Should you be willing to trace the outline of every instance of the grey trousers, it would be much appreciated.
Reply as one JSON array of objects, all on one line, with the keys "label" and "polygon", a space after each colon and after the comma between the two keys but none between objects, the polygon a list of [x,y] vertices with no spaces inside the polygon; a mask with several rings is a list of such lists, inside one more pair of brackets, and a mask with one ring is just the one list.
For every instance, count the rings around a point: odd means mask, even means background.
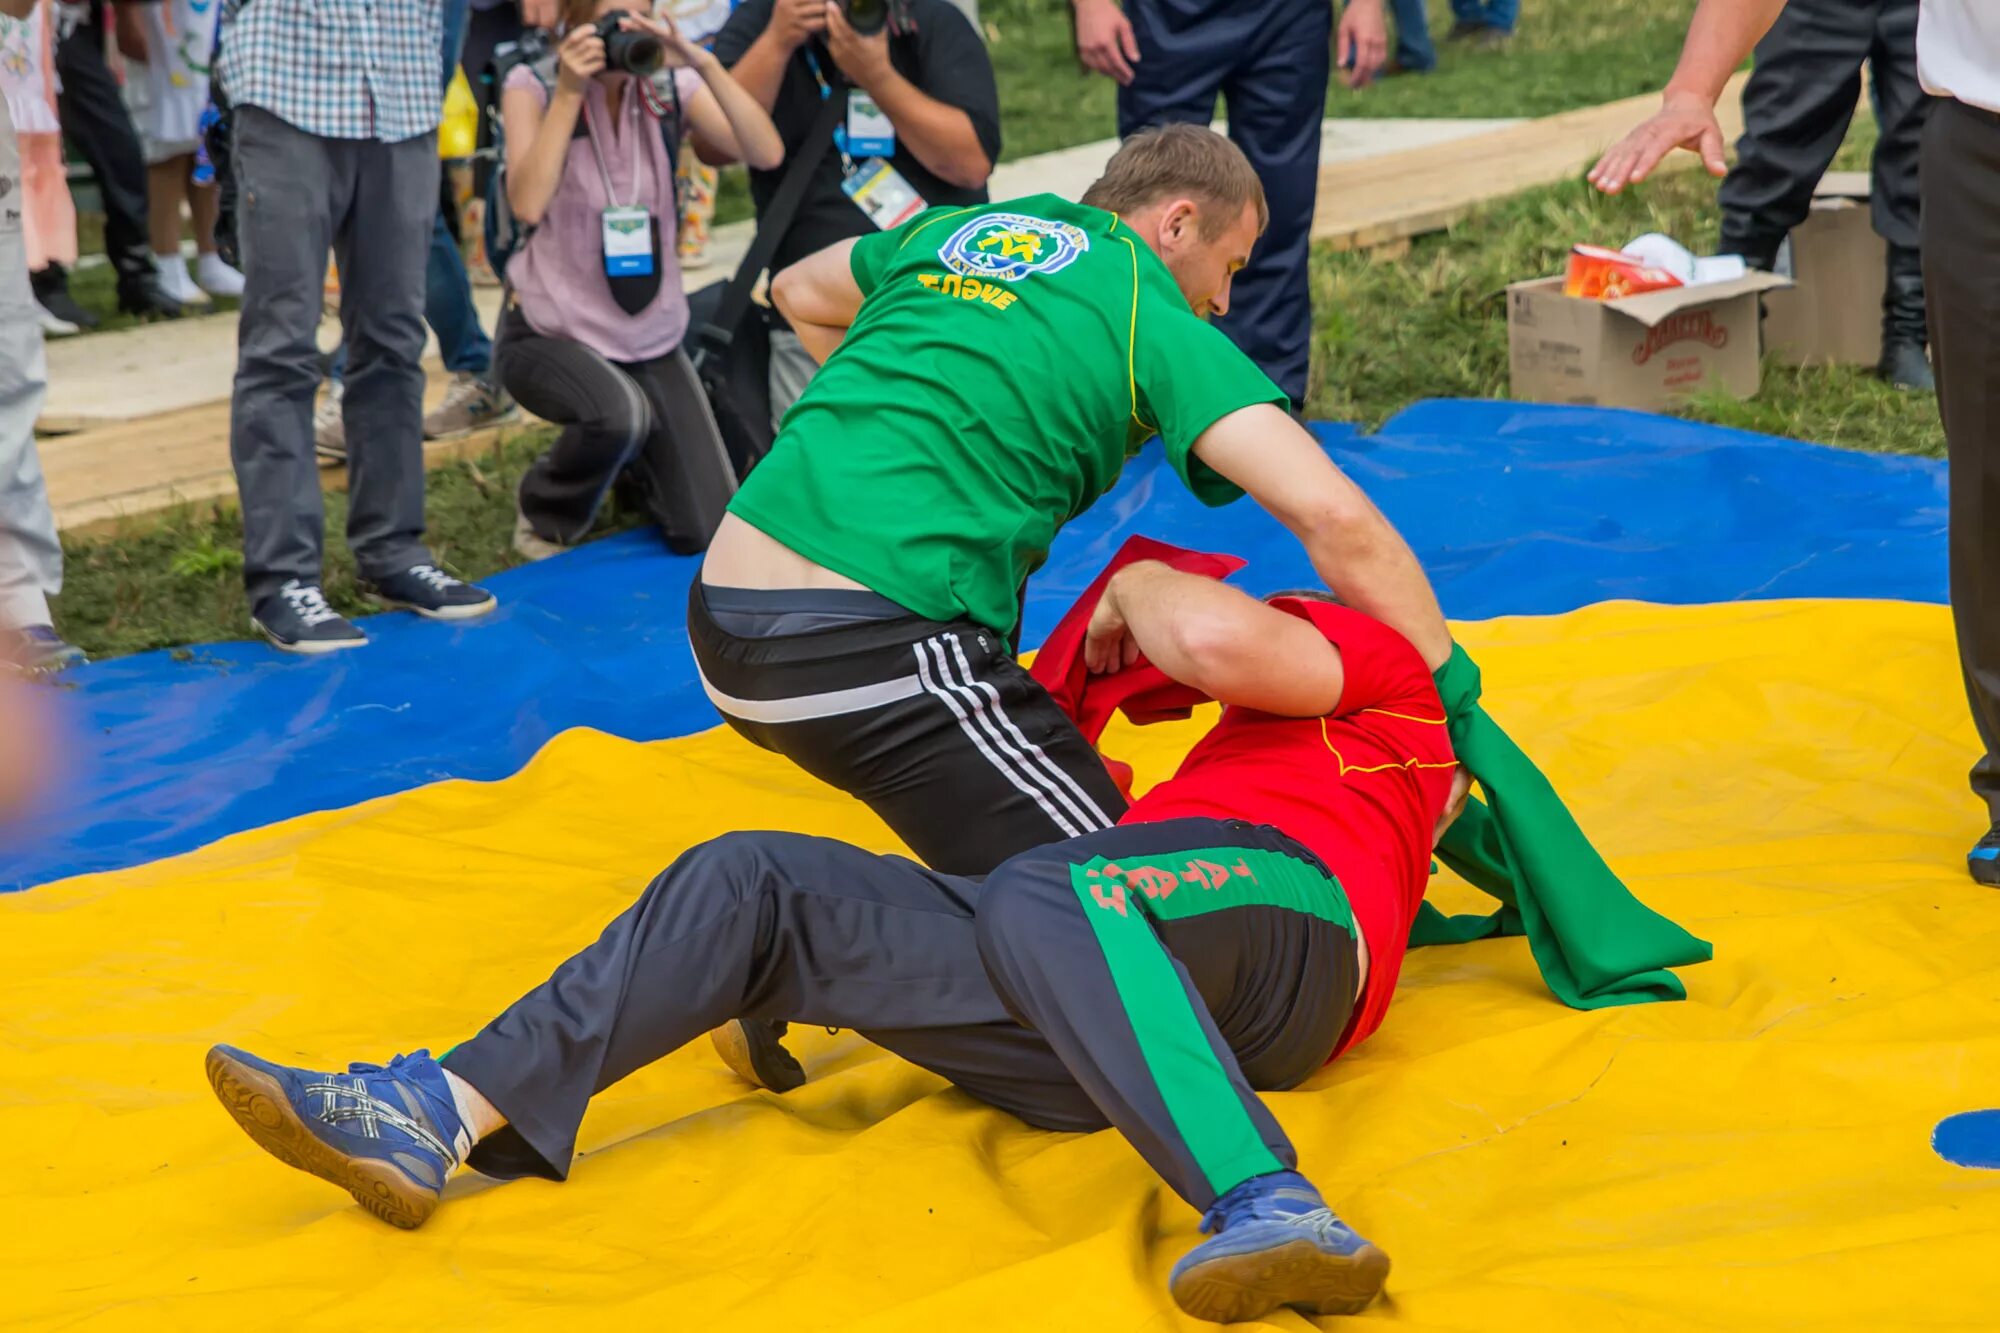
[{"label": "grey trousers", "polygon": [[820,366],[788,327],[779,326],[772,329],[770,337],[768,384],[773,431],[777,429],[786,413],[802,394]]},{"label": "grey trousers", "polygon": [[47,598],[61,591],[61,551],[40,467],[33,431],[45,396],[46,366],[43,338],[27,270],[22,214],[22,177],[17,141],[4,99],[0,99],[0,629],[49,624],[51,618]]},{"label": "grey trousers", "polygon": [[1921,168],[1923,261],[1938,400],[1949,451],[1949,571],[1951,603],[1967,694],[1984,751],[1971,772],[1971,786],[2000,824],[2000,115],[1948,99],[1938,99],[1925,130]]},{"label": "grey trousers", "polygon": [[1031,1125],[1072,1132],[1116,1127],[1173,1189],[1199,1210],[1246,1178],[1296,1166],[1296,1152],[1255,1090],[1292,1088],[1324,1065],[1352,1016],[1360,967],[1343,891],[1310,854],[1275,829],[1234,821],[1186,819],[1111,828],[1014,855],[981,884],[830,840],[785,833],[732,833],[684,853],[600,937],[443,1061],[490,1100],[509,1124],[474,1148],[468,1164],[487,1175],[566,1178],[583,1112],[595,1093],[735,1016],[846,1027]]},{"label": "grey trousers", "polygon": [[348,540],[364,577],[386,576],[431,558],[425,547],[422,412],[426,261],[437,204],[439,169],[435,132],[394,143],[323,138],[303,132],[261,108],[237,108],[234,144],[241,199],[240,240],[246,283],[239,324],[239,362],[232,399],[231,449],[244,517],[246,590],[253,605],[291,579],[317,584],[322,578],[324,511],[312,430],[313,401],[322,374],[316,340],[329,249],[338,264],[344,344],[348,354],[343,405],[349,476]]}]

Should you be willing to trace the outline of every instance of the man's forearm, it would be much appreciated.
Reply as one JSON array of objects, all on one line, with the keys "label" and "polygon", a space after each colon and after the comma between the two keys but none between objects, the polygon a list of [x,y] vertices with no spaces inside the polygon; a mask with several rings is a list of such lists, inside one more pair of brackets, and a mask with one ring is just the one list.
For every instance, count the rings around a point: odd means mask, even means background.
[{"label": "man's forearm", "polygon": [[768,27],[749,47],[730,71],[736,81],[758,101],[768,113],[773,111],[781,89],[785,73],[794,50]]},{"label": "man's forearm", "polygon": [[984,187],[993,166],[979,140],[968,113],[932,97],[892,69],[867,90],[893,124],[898,138],[931,173],[966,190]]},{"label": "man's forearm", "polygon": [[1775,21],[1786,0],[1702,0],[1691,21],[1681,57],[1664,93],[1668,96],[1694,96],[1710,107],[1717,101],[1727,81]]},{"label": "man's forearm", "polygon": [[33,9],[37,0],[0,0],[0,13],[17,20],[23,20],[27,18]]},{"label": "man's forearm", "polygon": [[1437,597],[1413,551],[1389,522],[1357,491],[1360,510],[1345,513],[1299,534],[1317,574],[1344,603],[1394,629],[1411,643],[1434,671],[1451,657],[1452,639]]}]

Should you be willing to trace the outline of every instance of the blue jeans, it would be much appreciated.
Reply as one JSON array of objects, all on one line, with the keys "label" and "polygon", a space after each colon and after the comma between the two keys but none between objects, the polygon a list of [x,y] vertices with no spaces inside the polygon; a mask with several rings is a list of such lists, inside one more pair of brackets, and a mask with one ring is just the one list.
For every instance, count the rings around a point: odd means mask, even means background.
[{"label": "blue jeans", "polygon": [[1425,0],[1390,0],[1389,6],[1396,28],[1394,59],[1405,71],[1426,72],[1436,67],[1436,55],[1429,31]]},{"label": "blue jeans", "polygon": [[[485,376],[490,368],[494,346],[481,326],[461,254],[440,211],[434,221],[426,267],[425,319],[438,338],[442,363],[447,370]],[[441,82],[448,87],[464,41],[469,0],[445,0]],[[343,380],[347,352],[344,343],[334,354],[328,375],[336,382]]]},{"label": "blue jeans", "polygon": [[1516,25],[1519,9],[1519,0],[1452,0],[1452,12],[1458,21],[1492,28],[1510,34]]}]

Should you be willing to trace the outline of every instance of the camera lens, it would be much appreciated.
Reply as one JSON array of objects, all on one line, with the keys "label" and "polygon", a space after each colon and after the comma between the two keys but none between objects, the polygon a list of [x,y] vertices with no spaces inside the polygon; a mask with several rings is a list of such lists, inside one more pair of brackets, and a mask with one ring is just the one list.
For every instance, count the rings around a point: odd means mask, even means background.
[{"label": "camera lens", "polygon": [[843,14],[850,26],[860,35],[872,35],[886,26],[889,15],[888,0],[842,0]]},{"label": "camera lens", "polygon": [[663,64],[664,48],[658,39],[646,32],[620,28],[621,13],[613,12],[602,17],[597,24],[597,30],[605,46],[607,68],[642,76],[651,74]]}]

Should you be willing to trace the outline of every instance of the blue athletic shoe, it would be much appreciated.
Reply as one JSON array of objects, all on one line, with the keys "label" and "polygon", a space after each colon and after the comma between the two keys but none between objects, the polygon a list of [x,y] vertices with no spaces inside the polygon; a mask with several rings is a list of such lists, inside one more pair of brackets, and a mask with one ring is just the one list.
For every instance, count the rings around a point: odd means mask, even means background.
[{"label": "blue athletic shoe", "polygon": [[1978,883],[1991,887],[2000,887],[2000,824],[1995,824],[1975,845],[1968,854],[1967,862],[1970,875]]},{"label": "blue athletic shoe", "polygon": [[1340,1222],[1310,1183],[1296,1172],[1280,1172],[1247,1180],[1221,1197],[1204,1217],[1201,1230],[1215,1234],[1183,1257],[1170,1274],[1170,1290],[1179,1307],[1193,1317],[1224,1323],[1256,1320],[1282,1305],[1319,1315],[1360,1313],[1381,1293],[1391,1265],[1388,1255]]},{"label": "blue athletic shoe", "polygon": [[424,1051],[397,1056],[386,1066],[355,1062],[345,1074],[317,1072],[274,1064],[230,1046],[217,1045],[207,1054],[207,1076],[223,1105],[252,1139],[279,1160],[347,1190],[369,1212],[399,1228],[416,1229],[434,1212],[447,1179],[470,1146],[441,1066]]}]

